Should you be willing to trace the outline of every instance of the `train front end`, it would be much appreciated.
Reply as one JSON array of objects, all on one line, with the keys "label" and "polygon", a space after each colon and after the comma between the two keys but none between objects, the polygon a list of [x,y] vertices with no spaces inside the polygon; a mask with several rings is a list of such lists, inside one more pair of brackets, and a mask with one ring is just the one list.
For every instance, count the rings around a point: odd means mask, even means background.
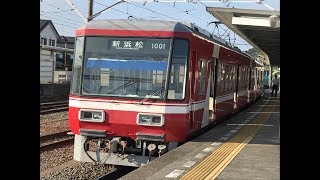
[{"label": "train front end", "polygon": [[159,33],[159,31],[123,30],[112,30],[104,29],[98,26],[101,29],[87,28],[77,30],[72,82],[69,100],[69,124],[71,131],[75,134],[74,153],[74,159],[83,162],[98,162],[109,164],[138,167],[176,147],[178,143],[184,141],[187,135],[189,112],[187,93],[187,69],[189,41],[184,38],[175,38],[172,32]]}]

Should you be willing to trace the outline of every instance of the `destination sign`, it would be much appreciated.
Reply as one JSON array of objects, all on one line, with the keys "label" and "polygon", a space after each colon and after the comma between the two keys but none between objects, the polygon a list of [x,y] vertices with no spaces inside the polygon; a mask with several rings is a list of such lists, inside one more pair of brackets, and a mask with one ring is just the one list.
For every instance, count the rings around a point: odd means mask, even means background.
[{"label": "destination sign", "polygon": [[165,52],[169,50],[170,46],[170,40],[166,39],[124,39],[120,38],[118,39],[109,39],[109,49],[112,50],[125,50],[144,51],[163,51]]}]

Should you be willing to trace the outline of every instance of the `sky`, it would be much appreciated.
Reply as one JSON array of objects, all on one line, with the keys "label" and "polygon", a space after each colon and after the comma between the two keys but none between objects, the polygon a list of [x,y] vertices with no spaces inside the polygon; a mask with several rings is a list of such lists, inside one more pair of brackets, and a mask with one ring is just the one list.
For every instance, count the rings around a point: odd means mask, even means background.
[{"label": "sky", "polygon": [[[222,38],[224,38],[228,41],[230,36],[231,43],[238,47],[243,51],[249,50],[252,46],[238,36],[228,30],[227,26],[221,25],[215,28],[215,24],[210,22],[218,20],[215,17],[206,11],[206,7],[222,7],[265,10],[272,10],[268,6],[276,10],[280,11],[280,0],[262,0],[266,5],[254,3],[255,0],[231,0],[229,4],[223,0],[190,0],[191,2],[181,2],[182,0],[176,0],[180,2],[173,3],[173,0],[162,0],[159,2],[153,2],[153,0],[126,0],[126,1],[118,4],[109,9],[95,18],[94,20],[109,19],[138,19],[161,20],[173,20],[194,23],[198,26],[218,36],[225,34]],[[86,23],[69,4],[67,0],[40,0],[40,19],[44,19],[52,21],[60,36],[74,36],[76,29],[84,25]],[[105,8],[118,2],[120,0],[93,0],[93,15]],[[86,19],[88,15],[88,0],[69,0],[73,2]],[[252,2],[239,2],[241,1],[254,1]],[[230,33],[229,37],[225,35]]]}]

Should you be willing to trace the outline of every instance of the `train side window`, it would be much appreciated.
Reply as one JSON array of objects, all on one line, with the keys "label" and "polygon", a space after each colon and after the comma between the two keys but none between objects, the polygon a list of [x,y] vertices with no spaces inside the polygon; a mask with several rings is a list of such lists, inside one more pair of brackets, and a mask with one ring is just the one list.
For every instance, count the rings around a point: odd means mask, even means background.
[{"label": "train side window", "polygon": [[242,70],[242,76],[241,87],[244,88],[245,86],[246,78],[246,74],[245,67],[243,67]]},{"label": "train side window", "polygon": [[229,79],[228,81],[229,76],[228,73],[229,75],[228,65],[224,65],[225,69],[224,67],[225,71],[224,76],[225,74],[224,79],[224,91],[228,91],[228,85]]},{"label": "train side window", "polygon": [[263,85],[262,86],[263,83],[263,78],[262,80],[263,76],[263,71],[261,69],[260,74],[261,82],[260,80],[262,87]]},{"label": "train side window", "polygon": [[206,69],[206,64],[205,59],[201,58],[199,62],[199,69],[198,73],[199,81],[200,85],[199,83],[199,95],[204,95],[206,90],[205,89],[205,85]]},{"label": "train side window", "polygon": [[249,79],[249,69],[247,68],[245,68],[245,78],[244,87],[248,89]]},{"label": "train side window", "polygon": [[73,78],[71,84],[71,92],[74,93],[80,93],[80,82],[82,70],[83,55],[84,41],[84,37],[77,37],[75,47],[75,51],[73,67]]},{"label": "train side window", "polygon": [[225,66],[222,62],[220,65],[219,78],[220,80],[219,85],[220,91],[225,91]]},{"label": "train side window", "polygon": [[235,85],[236,81],[235,79],[236,77],[236,68],[233,64],[232,69],[232,89],[235,90],[235,87],[236,83]]},{"label": "train side window", "polygon": [[239,73],[238,76],[238,87],[236,88],[240,88],[241,86],[242,76],[241,67],[239,64],[238,69],[239,69],[238,72]]},{"label": "train side window", "polygon": [[259,85],[260,81],[260,76],[259,71],[256,67],[256,71],[257,83],[257,87]]},{"label": "train side window", "polygon": [[173,46],[172,54],[171,69],[169,79],[168,95],[167,98],[170,99],[184,99],[185,97],[186,82],[187,82],[186,78],[188,57],[189,44],[187,40],[179,39],[174,39]]},{"label": "train side window", "polygon": [[251,88],[253,91],[255,83],[255,82],[254,78],[255,80],[255,68],[253,68],[251,72]]},{"label": "train side window", "polygon": [[232,88],[232,66],[230,65],[228,65],[228,90],[229,92]]},{"label": "train side window", "polygon": [[227,75],[226,80],[227,78],[227,84],[226,89],[228,92],[231,88],[231,66],[229,65],[227,65],[226,72],[227,70]]},{"label": "train side window", "polygon": [[221,74],[222,68],[221,67],[221,63],[219,62],[217,66],[217,77],[218,75],[217,80],[217,86],[219,89],[220,92],[221,90],[221,86],[220,88],[222,79],[222,72]]}]

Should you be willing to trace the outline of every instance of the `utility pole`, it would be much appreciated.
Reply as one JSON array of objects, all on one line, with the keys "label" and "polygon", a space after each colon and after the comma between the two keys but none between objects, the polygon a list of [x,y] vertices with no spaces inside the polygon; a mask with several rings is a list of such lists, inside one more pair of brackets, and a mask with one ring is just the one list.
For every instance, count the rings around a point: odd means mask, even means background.
[{"label": "utility pole", "polygon": [[93,0],[88,0],[89,5],[88,6],[88,16],[87,20],[88,22],[92,20],[93,8]]},{"label": "utility pole", "polygon": [[[64,66],[66,70],[67,67],[67,51],[65,51],[64,56]],[[67,48],[67,44],[65,41],[65,48]]]},{"label": "utility pole", "polygon": [[84,16],[81,12],[76,6],[77,5],[73,4],[72,0],[66,0],[69,4],[78,14],[85,22],[87,22],[91,21],[95,18],[103,13],[107,10],[118,4],[125,2],[125,0],[120,0],[112,5],[109,6],[104,9],[93,15],[93,0],[88,0],[88,16],[86,19]]}]

